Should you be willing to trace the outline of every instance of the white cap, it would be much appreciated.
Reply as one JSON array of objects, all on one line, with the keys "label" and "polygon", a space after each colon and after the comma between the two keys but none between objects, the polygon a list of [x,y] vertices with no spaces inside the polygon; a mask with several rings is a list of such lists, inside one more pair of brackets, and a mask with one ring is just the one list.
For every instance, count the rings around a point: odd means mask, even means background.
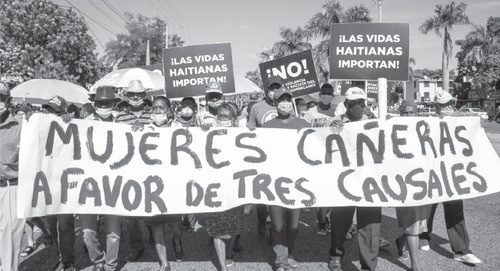
[{"label": "white cap", "polygon": [[364,89],[362,89],[358,87],[351,87],[346,91],[345,96],[346,99],[349,100],[365,99],[366,101],[366,96],[363,90]]}]

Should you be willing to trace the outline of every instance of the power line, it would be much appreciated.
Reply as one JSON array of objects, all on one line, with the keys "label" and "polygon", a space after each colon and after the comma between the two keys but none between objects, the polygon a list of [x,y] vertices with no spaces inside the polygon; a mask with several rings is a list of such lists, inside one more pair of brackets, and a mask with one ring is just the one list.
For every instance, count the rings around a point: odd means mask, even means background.
[{"label": "power line", "polygon": [[76,7],[70,2],[68,0],[64,0],[69,4],[70,4],[70,6],[76,9],[79,13],[84,15],[84,16],[88,18],[97,24],[110,33],[110,34],[115,35],[115,33],[114,33],[110,30],[91,17],[86,14],[82,11]]},{"label": "power line", "polygon": [[127,22],[126,18],[121,15],[119,11],[114,8],[107,0],[103,0],[104,4],[115,13],[119,17],[125,22],[127,23]]},{"label": "power line", "polygon": [[[170,23],[170,19],[161,12],[158,13],[160,17],[164,18],[168,24]],[[154,10],[158,11],[161,9],[157,7],[153,2],[148,2],[153,6]]]},{"label": "power line", "polygon": [[[94,32],[89,24],[84,20],[84,21],[88,27],[90,32],[91,32],[103,49],[105,50],[105,48],[102,43]],[[75,7],[73,5],[73,9],[74,8],[79,12],[82,17],[84,17],[80,10],[79,10]],[[58,5],[61,7],[72,8],[71,6]]]},{"label": "power line", "polygon": [[182,22],[183,20],[184,25],[186,25],[188,31],[189,37],[192,40],[190,29],[189,25],[184,19],[177,11],[171,3],[167,0],[166,1],[166,2],[172,9],[177,15],[180,19]]},{"label": "power line", "polygon": [[124,27],[120,25],[117,21],[104,11],[95,3],[91,0],[88,0],[91,5],[95,8],[102,14],[111,21],[118,26],[122,30],[127,31]]},{"label": "power line", "polygon": [[157,1],[168,14],[177,24],[178,25],[180,30],[183,31],[183,28],[182,23],[179,22],[179,19],[178,21],[172,13],[170,13],[170,11],[159,1],[161,0],[157,0]]}]

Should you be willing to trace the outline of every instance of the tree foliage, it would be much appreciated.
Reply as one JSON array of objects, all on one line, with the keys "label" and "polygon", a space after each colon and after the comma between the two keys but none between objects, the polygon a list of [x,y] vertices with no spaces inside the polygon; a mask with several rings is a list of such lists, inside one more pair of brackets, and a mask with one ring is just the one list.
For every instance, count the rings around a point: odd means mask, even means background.
[{"label": "tree foliage", "polygon": [[102,74],[104,67],[97,59],[97,55],[93,53],[96,45],[91,36],[87,34],[87,26],[83,18],[70,9],[63,8],[51,2],[42,0],[27,0],[23,1],[5,0],[0,2],[0,76],[13,85],[34,78],[47,78],[64,80],[76,83],[83,86],[95,82]]},{"label": "tree foliage", "polygon": [[475,26],[473,30],[468,33],[463,40],[457,40],[456,45],[460,46],[460,50],[456,55],[458,62],[458,76],[456,81],[461,82],[464,75],[471,77],[474,84],[479,87],[486,86],[494,86],[500,79],[500,17],[489,17],[486,26]]},{"label": "tree foliage", "polygon": [[[112,40],[106,44],[104,60],[107,66],[116,66],[119,68],[127,68],[141,66],[146,64],[146,54],[147,40],[149,40],[150,46],[150,58],[151,64],[162,63],[162,51],[165,47],[165,36],[166,22],[158,17],[150,18],[139,14],[135,15],[130,13],[125,13],[125,18],[127,22],[126,27],[127,33],[121,33],[116,36],[116,39]],[[183,46],[185,42],[177,34],[169,35],[169,48]]]}]

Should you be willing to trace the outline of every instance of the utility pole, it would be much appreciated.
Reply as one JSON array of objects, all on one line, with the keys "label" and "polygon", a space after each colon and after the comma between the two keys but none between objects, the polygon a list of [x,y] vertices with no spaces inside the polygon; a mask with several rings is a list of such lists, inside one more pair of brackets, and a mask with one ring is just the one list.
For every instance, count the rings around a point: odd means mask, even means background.
[{"label": "utility pole", "polygon": [[379,20],[377,21],[382,22],[382,10],[383,0],[377,0],[378,4],[378,18]]},{"label": "utility pole", "polygon": [[146,45],[146,65],[150,65],[150,42],[148,38]]},{"label": "utility pole", "polygon": [[168,30],[168,24],[166,24],[166,35],[165,48],[169,49],[168,48],[168,41],[169,43],[168,35],[169,31]]}]

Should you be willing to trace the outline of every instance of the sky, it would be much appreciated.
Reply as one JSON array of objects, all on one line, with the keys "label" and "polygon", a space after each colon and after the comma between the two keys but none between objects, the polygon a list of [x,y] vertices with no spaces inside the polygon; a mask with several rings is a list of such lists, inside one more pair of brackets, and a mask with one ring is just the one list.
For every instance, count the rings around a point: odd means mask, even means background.
[{"label": "sky", "polygon": [[[279,33],[280,27],[304,27],[312,16],[319,11],[326,0],[77,0],[51,0],[55,3],[66,6],[73,5],[85,14],[85,19],[93,33],[88,32],[96,39],[97,46],[96,51],[101,57],[104,53],[103,45],[115,38],[117,34],[124,32],[125,22],[116,14],[125,12],[138,13],[150,17],[157,16],[168,22],[170,34],[178,33],[186,42],[184,46],[219,43],[231,43],[235,76],[244,76],[246,72],[258,68],[259,60],[257,54],[266,48],[271,48],[274,43],[280,39]],[[382,22],[410,22],[410,56],[416,60],[415,69],[441,69],[442,40],[433,31],[424,36],[417,28],[428,18],[433,17],[436,4],[446,4],[450,1],[424,0],[384,0],[382,8]],[[463,0],[467,5],[466,12],[471,22],[477,25],[485,25],[489,16],[500,16],[500,0]],[[370,16],[374,22],[378,21],[378,7],[375,0],[339,0],[344,8],[362,4],[370,10]],[[451,31],[452,40],[463,39],[468,32],[472,30],[472,26],[456,26]],[[450,68],[457,68],[455,53],[460,49],[454,45],[453,57]]]}]

